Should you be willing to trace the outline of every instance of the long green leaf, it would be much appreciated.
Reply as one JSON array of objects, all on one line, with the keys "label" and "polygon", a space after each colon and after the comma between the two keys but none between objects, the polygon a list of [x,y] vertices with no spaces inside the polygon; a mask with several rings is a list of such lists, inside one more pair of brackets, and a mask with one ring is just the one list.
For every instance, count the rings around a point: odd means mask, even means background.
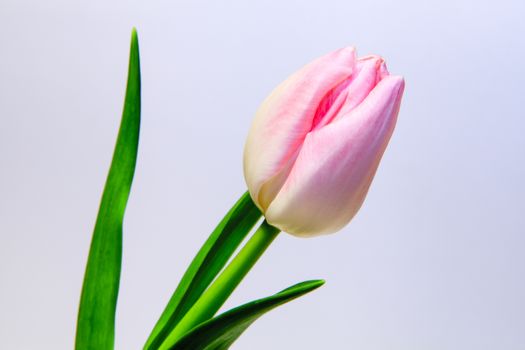
[{"label": "long green leaf", "polygon": [[255,321],[265,313],[281,305],[305,294],[323,285],[325,281],[319,280],[301,282],[272,296],[254,301],[233,309],[201,324],[189,332],[174,345],[170,350],[223,350],[228,349],[241,334]]},{"label": "long green leaf", "polygon": [[115,312],[119,286],[122,250],[122,222],[133,178],[136,162],[139,138],[141,101],[140,93],[141,89],[139,52],[137,33],[134,28],[132,33],[126,94],[121,123],[111,165],[105,186],[94,230],[84,278],[77,322],[76,349],[81,350],[87,349],[100,350],[113,349],[114,341]]},{"label": "long green leaf", "polygon": [[209,237],[195,257],[184,275],[165,309],[146,342],[144,349],[152,350],[158,348],[177,324],[198,299],[224,266],[242,241],[261,217],[261,213],[252,201],[247,191],[229,211]]}]

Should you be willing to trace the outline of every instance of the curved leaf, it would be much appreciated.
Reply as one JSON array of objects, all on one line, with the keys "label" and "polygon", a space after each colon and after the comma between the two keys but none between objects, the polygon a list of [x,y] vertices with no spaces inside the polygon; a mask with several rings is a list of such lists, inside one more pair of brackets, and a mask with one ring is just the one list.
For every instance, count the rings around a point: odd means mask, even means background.
[{"label": "curved leaf", "polygon": [[76,350],[91,349],[102,350],[113,349],[114,341],[115,312],[119,286],[122,250],[122,226],[123,218],[132,183],[136,162],[139,138],[141,99],[140,93],[141,89],[139,49],[136,30],[133,29],[131,41],[128,76],[125,100],[121,123],[111,165],[105,186],[94,230],[83,283],[77,322]]},{"label": "curved leaf", "polygon": [[242,241],[261,217],[261,213],[251,199],[247,191],[229,211],[209,237],[191,263],[161,316],[151,333],[143,349],[158,349],[177,324],[198,299],[225,265]]},{"label": "curved leaf", "polygon": [[170,350],[223,350],[228,349],[241,334],[255,321],[265,313],[281,305],[305,294],[323,285],[324,280],[315,280],[311,281],[307,281],[297,284],[269,297],[253,301],[233,309],[222,314],[197,326],[178,341]]}]

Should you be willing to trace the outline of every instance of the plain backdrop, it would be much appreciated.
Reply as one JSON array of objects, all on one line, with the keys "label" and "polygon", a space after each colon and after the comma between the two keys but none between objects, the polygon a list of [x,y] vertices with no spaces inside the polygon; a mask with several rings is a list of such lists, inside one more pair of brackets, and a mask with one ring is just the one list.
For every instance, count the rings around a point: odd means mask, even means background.
[{"label": "plain backdrop", "polygon": [[140,349],[188,263],[224,213],[246,189],[242,174],[242,147],[255,110],[268,93],[287,76],[316,57],[343,46],[355,45],[360,55],[375,53],[384,56],[392,73],[405,76],[406,88],[398,124],[364,205],[350,225],[335,235],[303,240],[282,233],[230,299],[224,309],[276,292],[305,279],[324,278],[327,285],[262,317],[240,339],[232,349],[485,350],[525,350],[525,164],[525,39],[525,7],[522,1],[387,1],[118,1],[0,0],[0,349],[72,349],[74,340],[77,307],[90,239],[120,119],[124,93],[131,27],[138,27],[142,62],[143,86],[142,126],[137,170],[125,219],[123,266],[116,327],[116,349]]}]

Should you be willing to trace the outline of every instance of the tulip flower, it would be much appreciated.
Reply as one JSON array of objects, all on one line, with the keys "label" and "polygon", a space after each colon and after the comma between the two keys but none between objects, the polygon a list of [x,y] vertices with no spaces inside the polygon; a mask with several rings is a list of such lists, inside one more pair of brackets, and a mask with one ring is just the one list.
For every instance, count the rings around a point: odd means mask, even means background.
[{"label": "tulip flower", "polygon": [[270,94],[258,109],[246,142],[244,153],[244,175],[252,199],[264,214],[268,223],[281,230],[297,236],[309,237],[338,231],[350,221],[361,207],[395,126],[405,82],[402,77],[390,75],[382,58],[375,55],[357,58],[355,48],[342,48],[326,55],[305,66],[282,83]]},{"label": "tulip flower", "polygon": [[[324,280],[303,281],[272,295],[252,301],[223,313],[216,315],[233,292],[281,231],[305,237],[334,232],[350,221],[362,204],[394,128],[404,87],[403,78],[389,75],[383,59],[377,56],[357,58],[354,48],[344,48],[320,58],[303,68],[277,87],[258,110],[246,143],[244,155],[244,172],[248,189],[226,214],[209,236],[190,263],[145,343],[144,350],[199,349],[227,349],[255,321],[267,312],[323,286]],[[116,303],[120,278],[122,247],[122,220],[129,195],[136,164],[140,129],[141,81],[138,39],[135,28],[132,35],[127,83],[123,114],[113,157],[100,205],[85,272],[77,322],[76,349],[112,349],[114,344]],[[262,213],[266,218],[251,234]]]}]

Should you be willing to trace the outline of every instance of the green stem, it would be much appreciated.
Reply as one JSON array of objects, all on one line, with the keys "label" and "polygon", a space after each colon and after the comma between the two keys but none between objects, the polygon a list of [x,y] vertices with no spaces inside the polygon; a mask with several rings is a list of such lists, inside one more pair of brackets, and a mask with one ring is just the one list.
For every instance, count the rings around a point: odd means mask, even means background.
[{"label": "green stem", "polygon": [[276,228],[268,224],[265,220],[246,244],[233,259],[230,263],[181,320],[159,348],[159,350],[165,350],[169,349],[185,334],[195,326],[211,318],[220,308],[276,237],[280,231]]},{"label": "green stem", "polygon": [[143,350],[157,350],[179,322],[223,269],[241,243],[252,230],[253,226],[261,219],[261,212],[253,202],[248,191],[241,197],[220,222],[198,252],[187,269],[160,318],[151,333],[145,345]]}]

